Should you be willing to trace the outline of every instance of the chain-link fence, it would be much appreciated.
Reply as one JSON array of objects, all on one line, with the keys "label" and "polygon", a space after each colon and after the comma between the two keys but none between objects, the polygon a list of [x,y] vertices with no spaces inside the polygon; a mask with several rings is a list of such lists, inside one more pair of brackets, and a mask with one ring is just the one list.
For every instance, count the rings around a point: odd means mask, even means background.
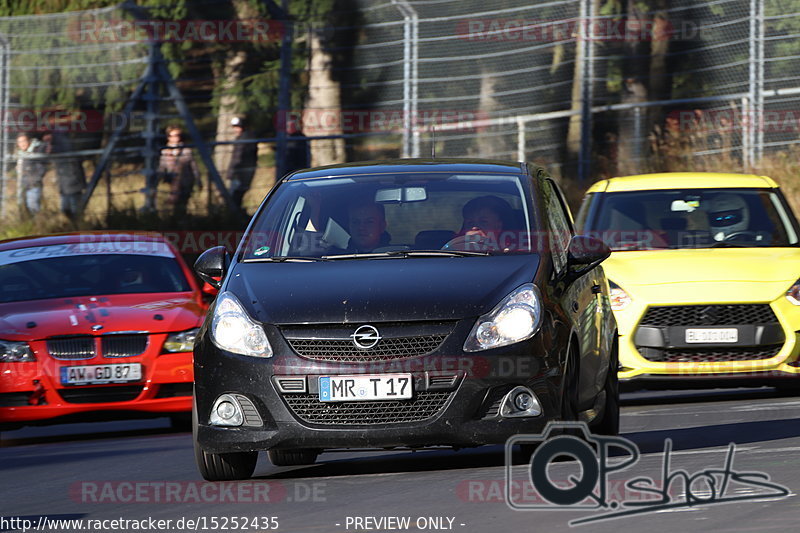
[{"label": "chain-link fence", "polygon": [[[341,0],[329,12],[310,14],[296,1],[289,6],[293,18],[258,42],[217,31],[208,38],[169,34],[163,25],[173,22],[178,32],[237,21],[269,20],[275,14],[214,12],[215,2],[196,2],[182,18],[143,32],[129,6],[69,13],[0,19],[0,106],[2,110],[0,208],[12,218],[27,201],[18,170],[37,158],[45,164],[43,205],[58,210],[69,188],[62,185],[57,162],[77,161],[88,182],[97,177],[96,166],[113,140],[109,164],[86,207],[89,214],[148,207],[148,193],[159,212],[170,211],[175,202],[172,185],[146,180],[168,140],[163,128],[169,124],[181,125],[200,174],[188,198],[180,198],[189,213],[201,213],[224,203],[219,191],[209,185],[211,172],[200,156],[200,144],[212,147],[216,169],[224,179],[236,144],[230,120],[247,110],[251,133],[244,143],[258,145],[255,179],[242,204],[251,212],[276,178],[275,162],[282,168],[391,157],[476,157],[529,160],[543,163],[559,176],[578,178],[584,186],[599,176],[663,170],[749,170],[777,154],[791,154],[800,137],[800,70],[800,0],[649,0],[641,3],[600,0],[547,0],[533,3],[516,0]],[[14,145],[20,131],[49,142],[50,150],[28,158]],[[166,65],[172,79],[148,85],[159,60]],[[187,114],[196,126],[200,142],[189,135]],[[163,40],[163,56],[153,54],[153,40]],[[139,87],[145,87],[126,115],[125,108]],[[290,36],[289,59],[279,43]],[[289,138],[276,162],[276,150],[287,133]],[[182,109],[167,82],[182,96]],[[156,9],[138,16],[157,19]]]}]

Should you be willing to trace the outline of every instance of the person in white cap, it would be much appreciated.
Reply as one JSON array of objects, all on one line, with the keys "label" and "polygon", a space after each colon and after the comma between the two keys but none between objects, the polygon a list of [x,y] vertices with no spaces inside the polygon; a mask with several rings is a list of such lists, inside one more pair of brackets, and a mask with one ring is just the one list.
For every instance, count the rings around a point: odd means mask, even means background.
[{"label": "person in white cap", "polygon": [[[226,176],[229,181],[231,195],[237,206],[241,209],[243,196],[250,188],[257,165],[257,142],[241,142],[233,145],[232,155]],[[231,121],[231,126],[235,133],[234,141],[251,141],[252,137],[246,129],[245,121],[240,117],[234,117]]]},{"label": "person in white cap", "polygon": [[716,241],[723,241],[735,233],[739,233],[748,230],[750,219],[748,206],[744,200],[740,195],[728,193],[724,193],[716,196],[710,201],[708,209],[709,224],[713,239]]}]

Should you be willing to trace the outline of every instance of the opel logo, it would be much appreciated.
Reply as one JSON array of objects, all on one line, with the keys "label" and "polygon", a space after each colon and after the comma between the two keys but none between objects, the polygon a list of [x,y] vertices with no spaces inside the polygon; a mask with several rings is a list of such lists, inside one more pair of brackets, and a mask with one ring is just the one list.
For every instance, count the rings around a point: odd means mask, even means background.
[{"label": "opel logo", "polygon": [[354,333],[350,336],[352,339],[355,346],[361,349],[368,349],[372,348],[380,341],[381,337],[376,328],[370,325],[363,325],[356,329]]}]

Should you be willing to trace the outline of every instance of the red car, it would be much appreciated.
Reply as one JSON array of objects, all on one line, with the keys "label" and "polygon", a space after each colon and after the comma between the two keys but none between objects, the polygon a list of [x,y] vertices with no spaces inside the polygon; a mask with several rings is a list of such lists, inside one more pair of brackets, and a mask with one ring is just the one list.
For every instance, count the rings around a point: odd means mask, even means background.
[{"label": "red car", "polygon": [[207,309],[198,283],[176,249],[159,234],[110,232],[65,234],[0,241],[0,427],[7,429],[69,415],[78,415],[58,420],[108,419],[129,412],[170,415],[174,421],[188,420],[192,399],[192,353],[194,338]]}]

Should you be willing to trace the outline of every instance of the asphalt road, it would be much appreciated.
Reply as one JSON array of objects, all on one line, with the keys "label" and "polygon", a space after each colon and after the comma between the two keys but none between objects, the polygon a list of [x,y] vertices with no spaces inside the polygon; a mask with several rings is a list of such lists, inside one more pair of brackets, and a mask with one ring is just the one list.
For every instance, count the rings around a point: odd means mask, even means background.
[{"label": "asphalt road", "polygon": [[[170,431],[167,419],[29,428],[0,435],[0,530],[75,531],[77,526],[48,520],[80,520],[84,530],[197,531],[207,530],[304,532],[309,531],[436,531],[493,532],[561,531],[570,529],[570,521],[595,520],[574,526],[583,531],[695,531],[796,531],[800,505],[800,397],[780,396],[768,389],[720,391],[652,392],[623,394],[622,434],[642,452],[636,463],[620,448],[608,464],[631,461],[627,470],[609,473],[605,509],[575,509],[547,504],[529,482],[530,465],[519,458],[509,469],[511,501],[528,510],[514,510],[505,502],[506,470],[503,446],[457,451],[326,453],[311,467],[274,468],[263,455],[252,481],[221,484],[204,484],[194,466],[190,434]],[[575,461],[549,462],[548,477],[556,483],[589,473]],[[670,480],[669,503],[646,488],[663,486],[664,479]],[[686,506],[687,494],[679,469],[692,477],[688,497],[695,505]],[[616,519],[597,520],[601,515],[622,511],[636,512]],[[666,477],[664,472],[666,438],[673,440]],[[625,488],[625,482],[640,477],[638,489]],[[598,498],[583,501],[596,505]]]}]

